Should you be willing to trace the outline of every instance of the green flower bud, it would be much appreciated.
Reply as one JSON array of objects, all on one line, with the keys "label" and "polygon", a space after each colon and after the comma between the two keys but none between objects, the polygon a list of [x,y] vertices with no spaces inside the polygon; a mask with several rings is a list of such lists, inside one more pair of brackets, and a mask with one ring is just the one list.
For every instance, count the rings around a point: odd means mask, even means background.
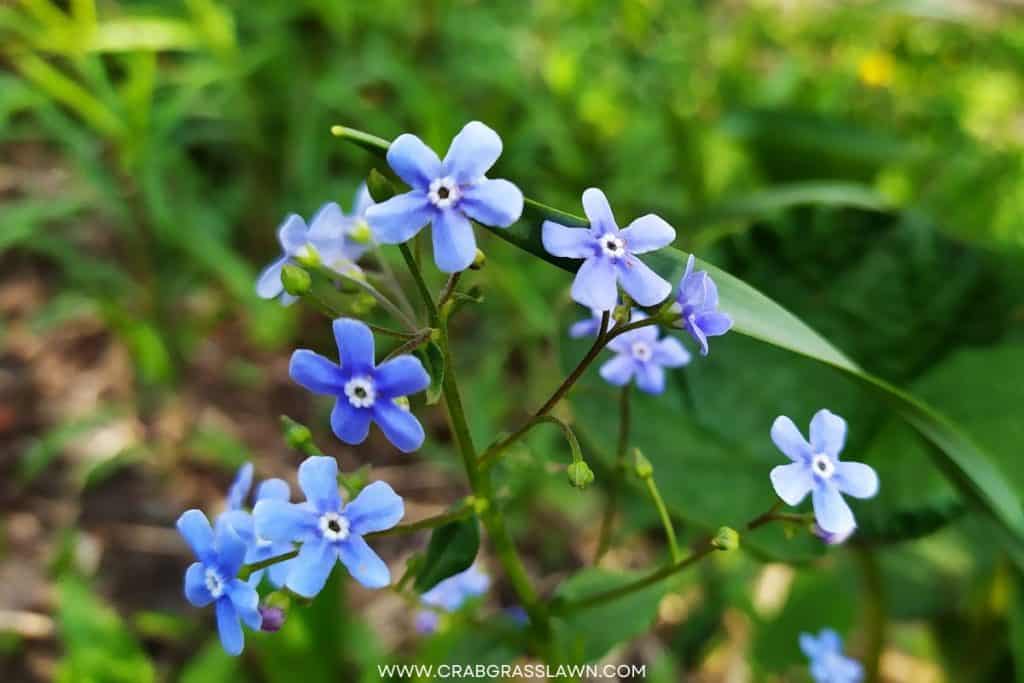
[{"label": "green flower bud", "polygon": [[649,460],[646,458],[638,448],[633,448],[634,462],[634,468],[637,476],[643,479],[647,479],[653,477],[653,467]]},{"label": "green flower bud", "polygon": [[727,526],[720,527],[711,542],[712,546],[719,550],[728,551],[737,549],[739,547],[740,537],[737,531]]},{"label": "green flower bud", "polygon": [[357,315],[364,315],[374,309],[377,305],[377,300],[371,295],[364,292],[360,292],[351,299],[350,304],[351,313]]},{"label": "green flower bud", "polygon": [[283,266],[281,273],[281,280],[286,292],[292,295],[301,297],[309,292],[312,285],[312,281],[308,272],[300,266],[293,264],[287,264]]},{"label": "green flower bud", "polygon": [[481,270],[486,264],[487,258],[483,251],[478,248],[476,251],[475,257],[473,262],[470,266],[470,269],[475,270]]},{"label": "green flower bud", "polygon": [[312,447],[312,434],[308,427],[286,416],[282,416],[281,420],[284,431],[284,438],[287,445],[294,450],[305,452]]},{"label": "green flower bud", "polygon": [[594,481],[594,474],[585,461],[580,460],[570,464],[567,469],[567,473],[570,484],[575,487],[582,489]]},{"label": "green flower bud", "polygon": [[394,186],[390,180],[383,174],[375,169],[371,169],[367,179],[367,188],[374,201],[380,203],[392,198],[396,193]]}]

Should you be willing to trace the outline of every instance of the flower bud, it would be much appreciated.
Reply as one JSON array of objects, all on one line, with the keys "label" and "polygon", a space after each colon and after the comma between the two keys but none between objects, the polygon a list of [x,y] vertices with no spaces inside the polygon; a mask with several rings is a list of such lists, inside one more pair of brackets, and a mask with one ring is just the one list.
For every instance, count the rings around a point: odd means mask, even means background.
[{"label": "flower bud", "polygon": [[305,452],[312,447],[312,434],[308,427],[286,416],[282,416],[281,419],[284,430],[284,437],[287,445],[294,450]]},{"label": "flower bud", "polygon": [[300,297],[306,294],[310,291],[312,284],[311,278],[308,272],[300,266],[293,264],[287,264],[283,266],[281,273],[281,280],[285,290],[289,294]]},{"label": "flower bud", "polygon": [[653,477],[653,467],[649,460],[646,458],[638,448],[633,448],[634,462],[634,468],[637,476],[643,479],[647,479]]},{"label": "flower bud", "polygon": [[285,620],[285,614],[284,610],[278,607],[264,605],[260,605],[258,609],[262,619],[260,630],[268,632],[276,632],[281,628]]},{"label": "flower bud", "polygon": [[478,248],[475,255],[474,260],[469,267],[472,270],[481,270],[486,264],[487,259],[485,253]]},{"label": "flower bud", "polygon": [[371,169],[367,179],[367,188],[374,201],[380,203],[392,198],[396,193],[394,186],[388,178],[376,169]]},{"label": "flower bud", "polygon": [[712,546],[719,550],[727,551],[734,550],[739,547],[740,539],[738,532],[730,527],[724,526],[719,528],[715,536],[711,541]]},{"label": "flower bud", "polygon": [[594,474],[585,461],[580,460],[570,464],[567,469],[567,473],[570,484],[575,487],[582,489],[594,481]]}]

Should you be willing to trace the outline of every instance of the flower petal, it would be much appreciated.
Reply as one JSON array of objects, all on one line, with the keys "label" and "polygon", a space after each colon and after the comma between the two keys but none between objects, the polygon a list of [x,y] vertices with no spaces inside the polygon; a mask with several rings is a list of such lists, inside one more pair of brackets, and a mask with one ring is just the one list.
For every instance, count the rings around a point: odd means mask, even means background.
[{"label": "flower petal", "polygon": [[271,565],[267,570],[271,584],[277,588],[281,588],[285,586],[288,578],[293,567],[294,560],[288,560]]},{"label": "flower petal", "polygon": [[777,466],[772,469],[770,477],[774,490],[779,497],[790,506],[794,506],[800,503],[812,489],[814,484],[812,475],[804,463],[792,463],[785,465]]},{"label": "flower petal", "polygon": [[317,518],[317,513],[309,508],[279,500],[270,499],[257,501],[253,511],[255,535],[279,543],[287,543],[304,540],[316,528]]},{"label": "flower petal", "polygon": [[184,592],[187,599],[193,606],[200,607],[204,607],[213,602],[214,598],[208,589],[205,582],[206,572],[205,566],[200,562],[195,562],[189,566],[185,573],[184,584]]},{"label": "flower petal", "polygon": [[799,634],[799,645],[804,654],[810,659],[817,659],[820,655],[820,646],[817,639],[813,634],[807,632]]},{"label": "flower petal", "polygon": [[196,557],[205,562],[214,556],[214,534],[207,517],[199,509],[190,509],[182,514],[177,521],[176,525],[179,532],[191,548]]},{"label": "flower petal", "polygon": [[308,500],[318,512],[336,512],[340,509],[341,503],[338,487],[338,467],[337,462],[333,457],[323,456],[312,456],[305,459],[300,465],[298,471],[299,486]]},{"label": "flower petal", "polygon": [[408,453],[419,449],[425,438],[424,430],[420,422],[411,412],[396,405],[391,400],[378,400],[373,407],[373,418],[390,442],[403,452]]},{"label": "flower petal", "polygon": [[666,367],[681,367],[686,365],[691,362],[692,357],[679,340],[673,337],[665,337],[654,345],[652,361]]},{"label": "flower petal", "polygon": [[871,498],[877,494],[879,487],[879,480],[876,471],[867,464],[856,462],[841,462],[837,462],[834,480],[836,485],[841,492],[858,498]]},{"label": "flower petal", "polygon": [[372,410],[368,408],[361,408],[352,405],[347,398],[343,396],[337,400],[331,414],[331,422],[332,430],[339,439],[348,444],[359,444],[366,440],[368,434],[372,416]]},{"label": "flower petal", "polygon": [[382,481],[376,481],[365,487],[344,509],[344,515],[349,520],[351,532],[360,535],[388,529],[396,525],[404,515],[404,504],[402,498],[396,494],[390,485]]},{"label": "flower petal", "polygon": [[244,505],[252,486],[253,480],[254,466],[247,462],[240,467],[232,483],[229,488],[226,505],[228,509],[240,509]]},{"label": "flower petal", "polygon": [[353,578],[367,588],[382,588],[390,584],[390,572],[387,566],[379,556],[375,553],[361,536],[353,534],[339,544],[339,553],[341,561],[346,567]]},{"label": "flower petal", "polygon": [[398,195],[368,208],[365,214],[365,218],[370,227],[374,240],[383,244],[399,244],[408,241],[434,218],[436,211],[424,192],[417,190]]},{"label": "flower petal", "polygon": [[686,330],[700,346],[701,355],[707,356],[709,352],[709,348],[706,335],[701,328],[692,321],[688,320],[683,324]]},{"label": "flower petal", "polygon": [[284,290],[281,278],[281,274],[283,267],[289,260],[289,256],[284,256],[272,263],[263,270],[256,282],[256,293],[258,297],[265,299],[273,299],[280,295]]},{"label": "flower petal", "polygon": [[375,375],[375,385],[378,397],[391,398],[410,395],[424,390],[430,385],[430,378],[419,359],[410,355],[401,355],[385,362],[376,368]]},{"label": "flower petal", "polygon": [[215,544],[218,556],[217,563],[219,569],[227,576],[234,577],[244,562],[247,545],[237,531],[229,524],[222,524],[215,529]]},{"label": "flower petal", "polygon": [[592,234],[599,235],[609,232],[618,233],[618,228],[608,201],[603,191],[597,188],[589,188],[583,192],[582,201],[585,213],[591,225]]},{"label": "flower petal", "polygon": [[295,559],[291,561],[293,565],[286,582],[288,588],[301,596],[309,598],[316,596],[323,588],[338,558],[338,546],[321,539],[317,539],[306,542]]},{"label": "flower petal", "polygon": [[819,652],[823,654],[828,653],[833,653],[838,654],[842,652],[842,641],[837,632],[833,629],[827,628],[823,628],[819,633],[818,640]]},{"label": "flower petal", "polygon": [[817,411],[812,418],[809,431],[810,443],[815,452],[821,452],[825,453],[833,458],[837,458],[843,447],[845,442],[847,427],[845,420],[827,409]]},{"label": "flower petal", "polygon": [[630,356],[625,354],[620,354],[603,364],[600,369],[600,374],[603,379],[612,384],[618,386],[622,386],[628,383],[636,370],[636,364]]},{"label": "flower petal", "polygon": [[671,294],[672,288],[671,284],[662,278],[643,262],[636,258],[619,261],[617,270],[622,287],[640,306],[652,306],[663,301]]},{"label": "flower petal", "polygon": [[368,208],[374,205],[375,203],[368,190],[367,184],[364,182],[359,185],[357,190],[351,212],[350,217],[357,218],[364,216]]},{"label": "flower petal", "polygon": [[339,205],[335,202],[328,202],[321,206],[310,222],[306,240],[312,242],[331,244],[341,241],[346,219]]},{"label": "flower petal", "polygon": [[792,420],[786,416],[780,416],[775,419],[771,428],[771,439],[781,452],[795,462],[804,463],[810,459],[812,453],[811,448]]},{"label": "flower petal", "polygon": [[571,338],[579,338],[591,336],[595,336],[600,330],[601,316],[593,316],[576,322],[571,325],[568,333]]},{"label": "flower petal", "polygon": [[308,242],[307,234],[308,230],[305,222],[301,217],[296,214],[289,214],[281,224],[278,229],[278,236],[279,242],[285,253],[292,255],[304,246]]},{"label": "flower petal", "polygon": [[238,615],[232,602],[225,596],[218,600],[216,604],[216,612],[218,631],[223,648],[229,655],[238,656],[244,648],[244,637]]},{"label": "flower petal", "polygon": [[442,175],[454,177],[460,184],[471,182],[484,175],[496,162],[502,151],[502,142],[499,135],[493,129],[478,121],[471,121],[465,125],[452,141],[442,165]]},{"label": "flower petal", "polygon": [[580,259],[590,257],[595,254],[595,244],[594,237],[588,229],[568,227],[552,221],[544,221],[542,225],[542,243],[547,252],[559,257]]},{"label": "flower petal", "polygon": [[476,254],[476,242],[471,223],[465,215],[457,210],[449,208],[437,213],[432,223],[432,235],[434,251],[434,258],[439,270],[450,273],[463,271],[472,264]]},{"label": "flower petal", "polygon": [[595,256],[584,261],[577,272],[571,288],[571,295],[574,300],[583,305],[601,310],[610,310],[615,307],[618,295],[617,288],[618,277],[616,269],[608,259]]},{"label": "flower petal", "polygon": [[500,227],[506,227],[519,220],[522,214],[524,200],[521,190],[507,179],[485,179],[466,188],[458,206],[462,210],[473,219],[485,225]]},{"label": "flower petal", "polygon": [[695,320],[696,324],[706,336],[719,336],[725,334],[731,327],[733,322],[730,316],[720,312],[714,311],[697,314]]},{"label": "flower petal", "polygon": [[827,532],[839,534],[848,532],[856,526],[853,513],[835,485],[827,484],[815,486],[812,495],[812,499],[816,520],[819,526]]},{"label": "flower petal", "polygon": [[649,394],[659,394],[663,392],[665,388],[665,372],[662,366],[651,362],[638,364],[636,374],[637,387],[642,391]]},{"label": "flower petal", "polygon": [[706,272],[702,271],[686,275],[680,282],[678,299],[681,304],[693,306],[698,310],[702,310],[707,294],[707,285],[709,278]]},{"label": "flower petal", "polygon": [[341,367],[348,376],[358,373],[367,373],[374,367],[375,359],[375,351],[373,334],[368,326],[361,321],[349,318],[339,318],[334,321],[332,325],[341,363]]},{"label": "flower petal", "polygon": [[338,395],[343,392],[344,378],[338,366],[323,356],[307,349],[299,349],[293,352],[289,366],[289,375],[295,382],[314,393]]},{"label": "flower petal", "polygon": [[254,532],[254,523],[251,514],[243,510],[237,509],[235,510],[227,510],[218,517],[214,526],[215,532],[215,536],[221,533],[223,527],[229,527],[248,545],[255,539]]},{"label": "flower petal", "polygon": [[626,228],[622,230],[621,236],[626,242],[626,249],[632,253],[639,254],[654,251],[670,244],[675,240],[676,234],[675,229],[660,217],[654,214],[648,214],[635,220]]},{"label": "flower petal", "polygon": [[263,481],[257,489],[256,500],[277,500],[287,502],[290,498],[290,488],[287,482],[278,478],[271,478]]},{"label": "flower petal", "polygon": [[234,579],[227,584],[226,592],[234,606],[237,614],[246,625],[255,630],[259,630],[262,618],[258,610],[259,596],[256,590],[247,583],[239,579]]},{"label": "flower petal", "polygon": [[396,138],[390,145],[386,156],[388,163],[395,172],[405,183],[414,188],[424,190],[428,187],[430,183],[441,175],[441,162],[436,153],[432,150],[417,136],[410,134],[403,134]]}]

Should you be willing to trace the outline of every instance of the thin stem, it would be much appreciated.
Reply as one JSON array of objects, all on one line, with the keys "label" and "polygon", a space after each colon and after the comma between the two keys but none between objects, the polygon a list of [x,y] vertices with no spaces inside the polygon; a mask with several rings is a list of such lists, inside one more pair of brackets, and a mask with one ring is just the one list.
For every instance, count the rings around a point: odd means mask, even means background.
[{"label": "thin stem", "polygon": [[615,472],[612,478],[608,502],[605,508],[600,529],[598,544],[593,564],[598,564],[607,552],[610,546],[612,529],[617,509],[621,478],[625,469],[625,460],[631,422],[630,409],[630,385],[628,384],[622,388],[619,400],[619,434],[617,443]]},{"label": "thin stem", "polygon": [[598,334],[591,348],[570,374],[555,391],[545,404],[534,414],[538,416],[543,415],[550,411],[564,395],[568,392],[597,356],[607,343],[606,335],[610,317],[610,311],[603,311]]},{"label": "thin stem", "polygon": [[547,422],[554,424],[560,428],[570,447],[573,463],[582,460],[582,452],[576,437],[569,425],[556,417],[549,415],[544,415],[531,418],[515,432],[506,436],[495,442],[484,451],[478,459],[478,466],[485,470],[492,466],[508,447],[523,437],[534,427],[542,423]]},{"label": "thin stem", "polygon": [[672,521],[666,506],[661,496],[653,476],[644,478],[649,493],[659,514],[668,542],[673,562],[678,563],[683,559],[678,545],[674,528]]},{"label": "thin stem", "polygon": [[239,572],[239,578],[246,581],[252,574],[263,569],[294,558],[300,553],[297,549],[287,553],[269,558],[262,561],[250,564],[244,565]]},{"label": "thin stem", "polygon": [[424,344],[430,337],[432,333],[432,329],[424,329],[413,335],[400,345],[388,353],[384,359],[387,360],[403,354],[409,353]]},{"label": "thin stem", "polygon": [[462,272],[457,272],[450,275],[438,299],[438,309],[442,308],[452,296],[455,292],[455,288],[461,276]]},{"label": "thin stem", "polygon": [[409,317],[414,317],[415,313],[414,309],[395,273],[388,261],[379,245],[375,244],[374,249],[377,261],[380,265],[384,281],[388,284],[391,290],[395,296],[398,304]]},{"label": "thin stem", "polygon": [[406,332],[389,328],[371,323],[364,323],[371,329],[379,334],[407,340],[415,339],[419,333]]},{"label": "thin stem", "polygon": [[747,530],[753,530],[774,520],[776,512],[783,506],[783,501],[777,500],[769,510],[750,521],[746,526]]},{"label": "thin stem", "polygon": [[401,253],[412,276],[417,289],[426,307],[431,326],[436,326],[438,321],[438,311],[414,256],[406,243],[399,244]]},{"label": "thin stem", "polygon": [[880,570],[877,558],[873,551],[869,548],[861,546],[855,549],[854,554],[861,568],[865,598],[863,607],[866,638],[864,657],[865,674],[864,679],[865,683],[876,683],[880,680],[879,665],[884,644],[886,623],[885,614],[885,594]]},{"label": "thin stem", "polygon": [[414,533],[422,530],[431,529],[471,516],[474,512],[472,507],[466,506],[443,514],[426,518],[416,522],[397,526],[384,530],[366,534],[364,538],[369,539]]}]

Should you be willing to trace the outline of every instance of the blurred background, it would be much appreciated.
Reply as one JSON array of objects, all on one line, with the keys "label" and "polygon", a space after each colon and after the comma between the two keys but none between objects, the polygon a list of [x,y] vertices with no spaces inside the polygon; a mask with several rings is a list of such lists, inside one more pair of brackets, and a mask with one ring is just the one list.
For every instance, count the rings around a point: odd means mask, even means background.
[{"label": "blurred background", "polygon": [[[210,611],[190,608],[180,590],[189,555],[172,524],[186,507],[218,512],[236,467],[252,460],[260,477],[292,476],[300,458],[281,441],[279,414],[303,420],[346,470],[368,463],[407,500],[410,520],[437,513],[467,491],[439,409],[419,406],[429,443],[421,454],[401,457],[376,433],[356,451],[329,435],[329,406],[288,381],[287,362],[293,347],[332,349],[327,322],[308,308],[257,300],[253,281],[277,252],[275,227],[289,211],[308,217],[326,200],[350,206],[356,187],[379,160],[328,135],[338,122],[389,138],[413,130],[440,151],[467,120],[480,119],[500,132],[506,148],[494,175],[514,179],[527,195],[577,213],[582,189],[601,185],[623,223],[652,210],[676,225],[679,244],[743,278],[797,314],[867,369],[931,402],[983,443],[1018,490],[1024,491],[1024,135],[1024,5],[1013,0],[893,0],[888,2],[599,0],[249,1],[8,0],[0,12],[0,681],[373,681],[377,662],[507,662],[522,654],[486,627],[515,597],[485,552],[480,563],[497,578],[489,596],[427,638],[414,632],[413,607],[391,592],[370,593],[346,580],[311,606],[295,606],[279,634],[247,634],[247,651],[237,660],[220,652]],[[686,540],[768,508],[773,498],[766,473],[780,458],[767,438],[771,420],[785,413],[803,427],[816,409],[827,406],[851,422],[847,457],[875,465],[883,479],[880,498],[855,507],[867,545],[831,550],[777,534],[704,564],[663,596],[587,618],[586,659],[648,664],[648,681],[809,681],[796,634],[834,626],[877,681],[1024,681],[1024,584],[987,521],[966,508],[914,435],[861,387],[825,368],[734,334],[714,341],[712,355],[673,375],[667,397],[634,405],[634,429]],[[568,302],[568,276],[487,236],[488,266],[474,277],[487,300],[459,317],[456,345],[476,439],[485,443],[542,401],[583,348],[565,342],[566,326],[585,314]],[[615,395],[592,374],[568,404],[599,482],[583,493],[566,485],[564,445],[542,433],[511,455],[498,476],[526,562],[546,593],[592,558],[614,436]],[[642,569],[665,554],[656,517],[636,487],[605,566]],[[377,546],[396,573],[426,539],[406,536]]]}]

